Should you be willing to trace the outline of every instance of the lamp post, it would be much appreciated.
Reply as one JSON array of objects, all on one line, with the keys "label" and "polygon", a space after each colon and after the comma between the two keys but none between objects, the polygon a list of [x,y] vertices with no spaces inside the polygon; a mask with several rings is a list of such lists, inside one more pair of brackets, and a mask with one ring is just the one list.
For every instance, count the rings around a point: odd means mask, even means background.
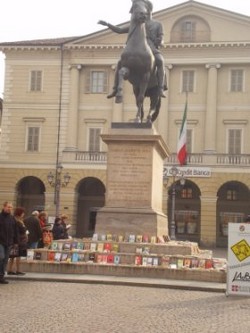
[{"label": "lamp post", "polygon": [[54,195],[54,203],[56,207],[56,211],[54,215],[59,216],[60,208],[60,199],[61,187],[65,187],[67,186],[69,182],[71,177],[68,172],[63,175],[63,182],[62,179],[62,170],[63,168],[61,164],[58,164],[56,168],[56,169],[55,173],[49,172],[48,176],[47,174],[47,179],[50,185],[50,186],[55,188]]},{"label": "lamp post", "polygon": [[[181,177],[179,177],[178,177],[179,169],[175,166],[173,166],[170,170],[170,175],[172,176],[173,180],[172,179],[171,194],[172,199],[171,206],[171,214],[170,233],[170,238],[171,240],[175,240],[176,238],[176,228],[175,214],[175,210],[176,190],[176,181],[179,180],[181,185],[184,186],[186,181],[182,173]],[[169,179],[169,177],[166,177],[166,183],[165,183],[167,186]],[[179,178],[177,179],[176,179],[177,177]]]}]

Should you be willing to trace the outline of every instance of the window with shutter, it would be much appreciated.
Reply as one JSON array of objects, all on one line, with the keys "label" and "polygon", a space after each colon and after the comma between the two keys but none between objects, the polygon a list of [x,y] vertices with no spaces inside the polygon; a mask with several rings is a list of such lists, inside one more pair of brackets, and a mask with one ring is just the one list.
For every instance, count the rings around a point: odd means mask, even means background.
[{"label": "window with shutter", "polygon": [[196,40],[196,23],[192,21],[184,21],[186,22],[182,22],[181,27],[181,42],[195,42]]},{"label": "window with shutter", "polygon": [[100,140],[101,128],[89,128],[89,145],[88,150],[92,152],[99,152],[100,150],[101,142]]},{"label": "window with shutter", "polygon": [[239,92],[243,91],[243,70],[239,69],[240,70],[231,70],[231,92]]},{"label": "window with shutter", "polygon": [[35,152],[39,151],[39,146],[40,132],[40,128],[38,127],[28,127],[27,132],[28,130],[27,137],[26,150],[29,152]]},{"label": "window with shutter", "polygon": [[228,153],[231,154],[241,154],[242,136],[242,130],[240,129],[229,129],[228,134]]},{"label": "window with shutter", "polygon": [[42,89],[42,71],[38,70],[33,70],[32,72],[31,70],[30,85],[30,91],[41,91]]},{"label": "window with shutter", "polygon": [[86,80],[86,93],[98,94],[101,93],[107,93],[108,83],[108,76],[106,71],[101,70],[95,71],[97,70],[90,70],[87,75]]},{"label": "window with shutter", "polygon": [[193,92],[194,90],[194,71],[192,70],[184,70],[182,73],[182,92]]}]

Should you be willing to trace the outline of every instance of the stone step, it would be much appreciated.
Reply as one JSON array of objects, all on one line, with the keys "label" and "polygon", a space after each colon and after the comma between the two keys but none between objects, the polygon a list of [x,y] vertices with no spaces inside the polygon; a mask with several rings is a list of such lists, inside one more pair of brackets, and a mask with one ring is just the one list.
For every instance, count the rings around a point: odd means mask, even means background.
[{"label": "stone step", "polygon": [[[152,243],[104,241],[100,241],[91,239],[73,239],[71,240],[61,240],[52,242],[49,248],[29,250],[27,258],[21,261],[21,269],[26,272],[41,273],[80,274],[85,274],[123,277],[167,279],[199,281],[215,282],[225,283],[226,279],[226,273],[225,271],[226,261],[218,259],[217,261],[212,258],[212,251],[208,250],[200,250],[197,243],[187,242],[171,241],[164,243]],[[107,251],[98,251],[100,243],[110,243]],[[112,252],[114,244],[116,251]]]},{"label": "stone step", "polygon": [[149,278],[168,279],[183,280],[224,283],[226,282],[226,274],[225,270],[209,269],[191,269],[187,268],[179,269],[172,269],[160,266],[146,266],[124,265],[105,264],[87,263],[77,262],[79,263],[71,263],[43,261],[31,261],[21,260],[21,270],[25,272],[44,273],[76,274],[85,274],[98,275],[132,277],[141,278],[139,277]]}]

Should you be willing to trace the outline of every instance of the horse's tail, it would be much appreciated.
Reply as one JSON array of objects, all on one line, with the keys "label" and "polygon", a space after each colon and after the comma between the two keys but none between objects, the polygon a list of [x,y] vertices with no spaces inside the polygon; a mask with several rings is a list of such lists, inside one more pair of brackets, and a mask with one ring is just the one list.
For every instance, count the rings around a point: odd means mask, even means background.
[{"label": "horse's tail", "polygon": [[145,96],[150,98],[150,108],[151,120],[149,121],[153,122],[155,121],[159,114],[160,109],[161,105],[161,98],[159,95],[158,90],[158,86],[153,86],[155,87],[149,88],[147,90]]},{"label": "horse's tail", "polygon": [[155,111],[152,116],[152,121],[153,123],[156,119],[158,117],[161,105],[161,99],[159,96],[155,109]]}]

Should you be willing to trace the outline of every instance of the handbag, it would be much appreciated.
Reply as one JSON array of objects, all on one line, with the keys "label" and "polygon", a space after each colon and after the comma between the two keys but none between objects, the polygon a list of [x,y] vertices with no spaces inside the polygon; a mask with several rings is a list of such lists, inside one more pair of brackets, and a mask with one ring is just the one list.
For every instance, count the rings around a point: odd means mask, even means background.
[{"label": "handbag", "polygon": [[9,257],[13,258],[14,257],[18,257],[19,255],[19,245],[17,244],[13,244],[10,249]]},{"label": "handbag", "polygon": [[52,243],[53,239],[53,235],[51,231],[43,231],[43,244],[46,246],[50,245]]}]

